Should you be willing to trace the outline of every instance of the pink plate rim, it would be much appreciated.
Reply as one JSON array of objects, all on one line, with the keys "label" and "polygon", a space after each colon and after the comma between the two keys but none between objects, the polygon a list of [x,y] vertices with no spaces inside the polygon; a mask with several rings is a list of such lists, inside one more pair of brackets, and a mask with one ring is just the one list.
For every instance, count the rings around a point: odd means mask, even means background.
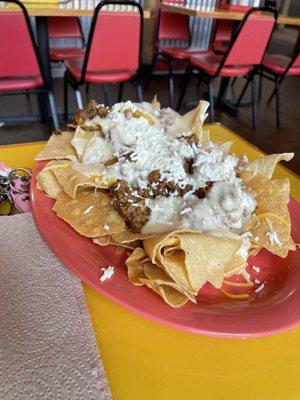
[{"label": "pink plate rim", "polygon": [[[36,175],[46,163],[39,162],[33,172],[30,194],[33,215],[38,229],[45,241],[51,249],[66,266],[89,286],[112,301],[137,314],[160,324],[187,332],[214,337],[241,339],[268,336],[285,331],[300,324],[300,268],[296,268],[299,263],[299,250],[290,253],[286,262],[276,256],[276,260],[285,268],[289,267],[289,271],[282,283],[275,291],[253,303],[245,302],[218,304],[195,305],[190,303],[179,309],[173,309],[163,303],[162,299],[145,287],[135,287],[129,283],[124,268],[119,268],[113,278],[104,285],[99,283],[100,270],[101,262],[109,260],[110,255],[104,254],[107,250],[95,244],[90,240],[79,235],[68,225],[57,217],[51,209],[52,199],[47,198],[44,193],[36,188]],[[294,230],[293,235],[300,242],[300,206],[295,200],[291,200],[290,209]],[[87,257],[92,259],[90,265],[83,266],[79,261],[84,258],[80,251],[84,251]],[[261,262],[268,258],[268,263],[272,265],[275,256],[268,256],[264,254],[261,258]],[[95,267],[95,257],[99,258]],[[75,246],[79,244],[80,250]]]}]

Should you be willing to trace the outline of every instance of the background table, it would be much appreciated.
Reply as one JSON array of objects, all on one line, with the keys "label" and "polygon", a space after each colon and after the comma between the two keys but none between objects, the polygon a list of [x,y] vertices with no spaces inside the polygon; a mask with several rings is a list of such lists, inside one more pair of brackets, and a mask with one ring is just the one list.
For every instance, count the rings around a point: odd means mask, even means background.
[{"label": "background table", "polygon": [[[239,12],[235,12],[227,10],[214,10],[210,11],[200,10],[195,7],[188,6],[184,6],[165,4],[161,4],[160,8],[166,11],[173,12],[196,17],[202,17],[216,19],[237,20],[241,21],[245,15],[245,13]],[[300,18],[284,16],[280,14],[276,23],[300,26]]]},{"label": "background table", "polygon": [[[86,299],[90,312],[95,332],[114,400],[199,400],[295,400],[300,398],[299,373],[300,369],[300,327],[278,335],[257,339],[234,340],[230,339],[218,339],[181,332],[157,324],[140,317],[122,308],[83,284]],[[35,154],[44,146],[43,142],[20,145],[4,146],[0,147],[0,159],[12,167],[21,166],[33,167]],[[207,125],[214,140],[221,141],[234,140],[233,151],[238,154],[247,153],[250,159],[260,156],[261,152],[221,125]],[[289,177],[291,184],[291,193],[296,200],[300,202],[300,182],[297,176],[281,166],[276,169],[275,177]]]}]

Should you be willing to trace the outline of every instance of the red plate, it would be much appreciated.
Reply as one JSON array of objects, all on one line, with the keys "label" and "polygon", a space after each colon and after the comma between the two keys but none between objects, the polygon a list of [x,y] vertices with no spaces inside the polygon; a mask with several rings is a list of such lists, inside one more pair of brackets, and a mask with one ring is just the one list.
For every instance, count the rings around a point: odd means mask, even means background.
[{"label": "red plate", "polygon": [[[198,297],[198,304],[189,303],[178,309],[174,309],[166,305],[159,296],[146,287],[135,287],[129,283],[124,262],[127,257],[127,252],[118,255],[113,246],[101,247],[95,244],[89,239],[78,234],[52,211],[53,200],[46,197],[42,191],[36,189],[36,173],[43,167],[44,163],[39,163],[33,174],[31,189],[31,197],[33,213],[38,228],[43,237],[50,247],[67,267],[91,287],[103,295],[130,310],[144,317],[165,325],[186,331],[213,336],[237,338],[257,337],[269,335],[286,330],[298,324],[300,320],[300,279],[299,250],[290,253],[286,259],[282,259],[263,250],[256,256],[249,259],[249,271],[253,277],[262,282],[267,282],[264,288],[248,300],[236,300],[224,299],[219,292],[207,286],[203,289]],[[293,232],[293,237],[296,242],[300,242],[300,205],[291,199],[289,207],[292,220]],[[102,273],[100,267],[115,266],[115,273],[112,278],[102,283],[99,279]],[[257,275],[251,267],[254,264],[260,267],[260,271]]]}]

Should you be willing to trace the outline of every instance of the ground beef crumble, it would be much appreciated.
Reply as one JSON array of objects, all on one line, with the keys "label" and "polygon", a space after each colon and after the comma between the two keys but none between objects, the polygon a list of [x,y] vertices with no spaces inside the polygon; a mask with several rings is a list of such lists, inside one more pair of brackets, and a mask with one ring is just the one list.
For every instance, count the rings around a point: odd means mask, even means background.
[{"label": "ground beef crumble", "polygon": [[86,120],[94,118],[95,116],[99,116],[103,118],[107,115],[109,111],[107,108],[103,107],[98,107],[98,103],[94,100],[90,100],[86,106],[82,109],[78,110],[75,114],[73,121],[73,124],[77,125],[81,125],[85,123]]},{"label": "ground beef crumble", "polygon": [[110,187],[110,192],[112,196],[112,203],[117,210],[124,219],[126,225],[131,231],[136,232],[140,232],[142,228],[146,223],[149,219],[151,213],[151,209],[146,206],[144,198],[140,196],[136,193],[130,188],[125,180],[118,180]]},{"label": "ground beef crumble", "polygon": [[[161,175],[159,170],[153,170],[148,177],[149,185],[144,188],[140,188],[136,190],[132,189],[125,180],[118,180],[111,186],[110,191],[112,198],[112,203],[122,217],[124,218],[126,226],[133,232],[140,232],[142,228],[149,220],[151,212],[151,208],[146,205],[146,198],[154,198],[158,196],[170,196],[170,194],[181,196],[188,192],[193,190],[192,186],[188,184],[181,188],[177,183],[165,179],[161,180]],[[203,199],[212,185],[212,182],[206,182],[206,186],[197,189],[192,192],[200,199]]]}]

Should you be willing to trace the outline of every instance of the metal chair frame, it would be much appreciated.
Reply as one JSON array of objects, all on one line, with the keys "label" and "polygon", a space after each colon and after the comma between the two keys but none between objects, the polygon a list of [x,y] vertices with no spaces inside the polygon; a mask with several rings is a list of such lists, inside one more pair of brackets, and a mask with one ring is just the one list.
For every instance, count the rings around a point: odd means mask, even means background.
[{"label": "metal chair frame", "polygon": [[[35,89],[5,92],[0,92],[0,96],[21,95],[36,94],[38,97],[40,112],[40,117],[43,122],[44,118],[41,109],[39,96],[47,94],[48,99],[51,113],[52,121],[55,130],[59,128],[55,99],[51,88],[47,86],[44,72],[42,66],[38,47],[36,43],[33,31],[30,23],[30,19],[27,10],[23,4],[18,0],[7,0],[7,2],[16,4],[21,10],[24,16],[25,20],[32,44],[37,61],[40,73],[44,83],[42,87]],[[36,119],[33,117],[23,117],[19,116],[15,117],[7,117],[3,116],[5,117],[0,117],[0,120],[4,122],[15,120],[26,121]]]},{"label": "metal chair frame", "polygon": [[[210,110],[209,119],[211,123],[215,121],[215,102],[212,83],[215,78],[219,76],[220,73],[226,62],[227,58],[230,54],[233,46],[240,33],[251,14],[258,11],[264,12],[262,11],[273,13],[275,21],[274,26],[267,44],[266,47],[267,48],[269,44],[276,25],[276,21],[278,16],[278,11],[272,7],[268,6],[261,7],[255,7],[250,9],[245,15],[243,19],[239,25],[233,33],[231,40],[225,53],[215,73],[211,75],[199,70],[190,64],[185,77],[185,81],[182,86],[183,86],[177,106],[178,111],[180,107],[184,98],[189,81],[194,70],[199,71],[199,76],[198,87],[203,80],[208,86],[208,99],[210,103]],[[246,78],[247,80],[247,88],[250,82],[251,84],[251,94],[252,116],[252,127],[254,131],[256,128],[256,93],[255,82],[254,77],[256,72],[256,68],[255,66]],[[239,103],[239,98],[237,105],[237,107]]]},{"label": "metal chair frame", "polygon": [[[94,12],[85,55],[80,80],[78,81],[70,74],[68,70],[65,72],[64,79],[64,114],[65,120],[67,120],[68,112],[68,83],[74,90],[78,108],[83,108],[82,98],[79,89],[80,85],[86,84],[85,79],[89,57],[98,15],[102,8],[107,5],[129,5],[137,8],[140,14],[141,19],[140,24],[140,37],[139,56],[137,73],[129,82],[135,86],[137,98],[140,103],[143,99],[142,92],[139,73],[140,75],[141,58],[142,44],[143,22],[143,11],[140,5],[134,1],[128,0],[120,1],[104,0],[97,5]],[[108,89],[107,84],[102,84],[105,104],[109,106],[108,95]],[[121,101],[123,96],[123,90],[124,82],[120,82],[118,98],[118,101]]]},{"label": "metal chair frame", "polygon": [[[156,62],[159,60],[167,64],[168,68],[169,95],[169,106],[174,109],[174,77],[172,61],[173,63],[174,59],[172,57],[162,53],[159,49],[159,41],[158,37],[161,17],[161,8],[158,12],[158,17],[156,29],[155,40],[155,54],[154,54],[146,82],[145,86],[145,90],[147,90],[150,83],[151,77],[152,77]],[[191,35],[190,28],[188,25],[188,34],[189,38],[186,45],[190,46],[191,42]]]}]

